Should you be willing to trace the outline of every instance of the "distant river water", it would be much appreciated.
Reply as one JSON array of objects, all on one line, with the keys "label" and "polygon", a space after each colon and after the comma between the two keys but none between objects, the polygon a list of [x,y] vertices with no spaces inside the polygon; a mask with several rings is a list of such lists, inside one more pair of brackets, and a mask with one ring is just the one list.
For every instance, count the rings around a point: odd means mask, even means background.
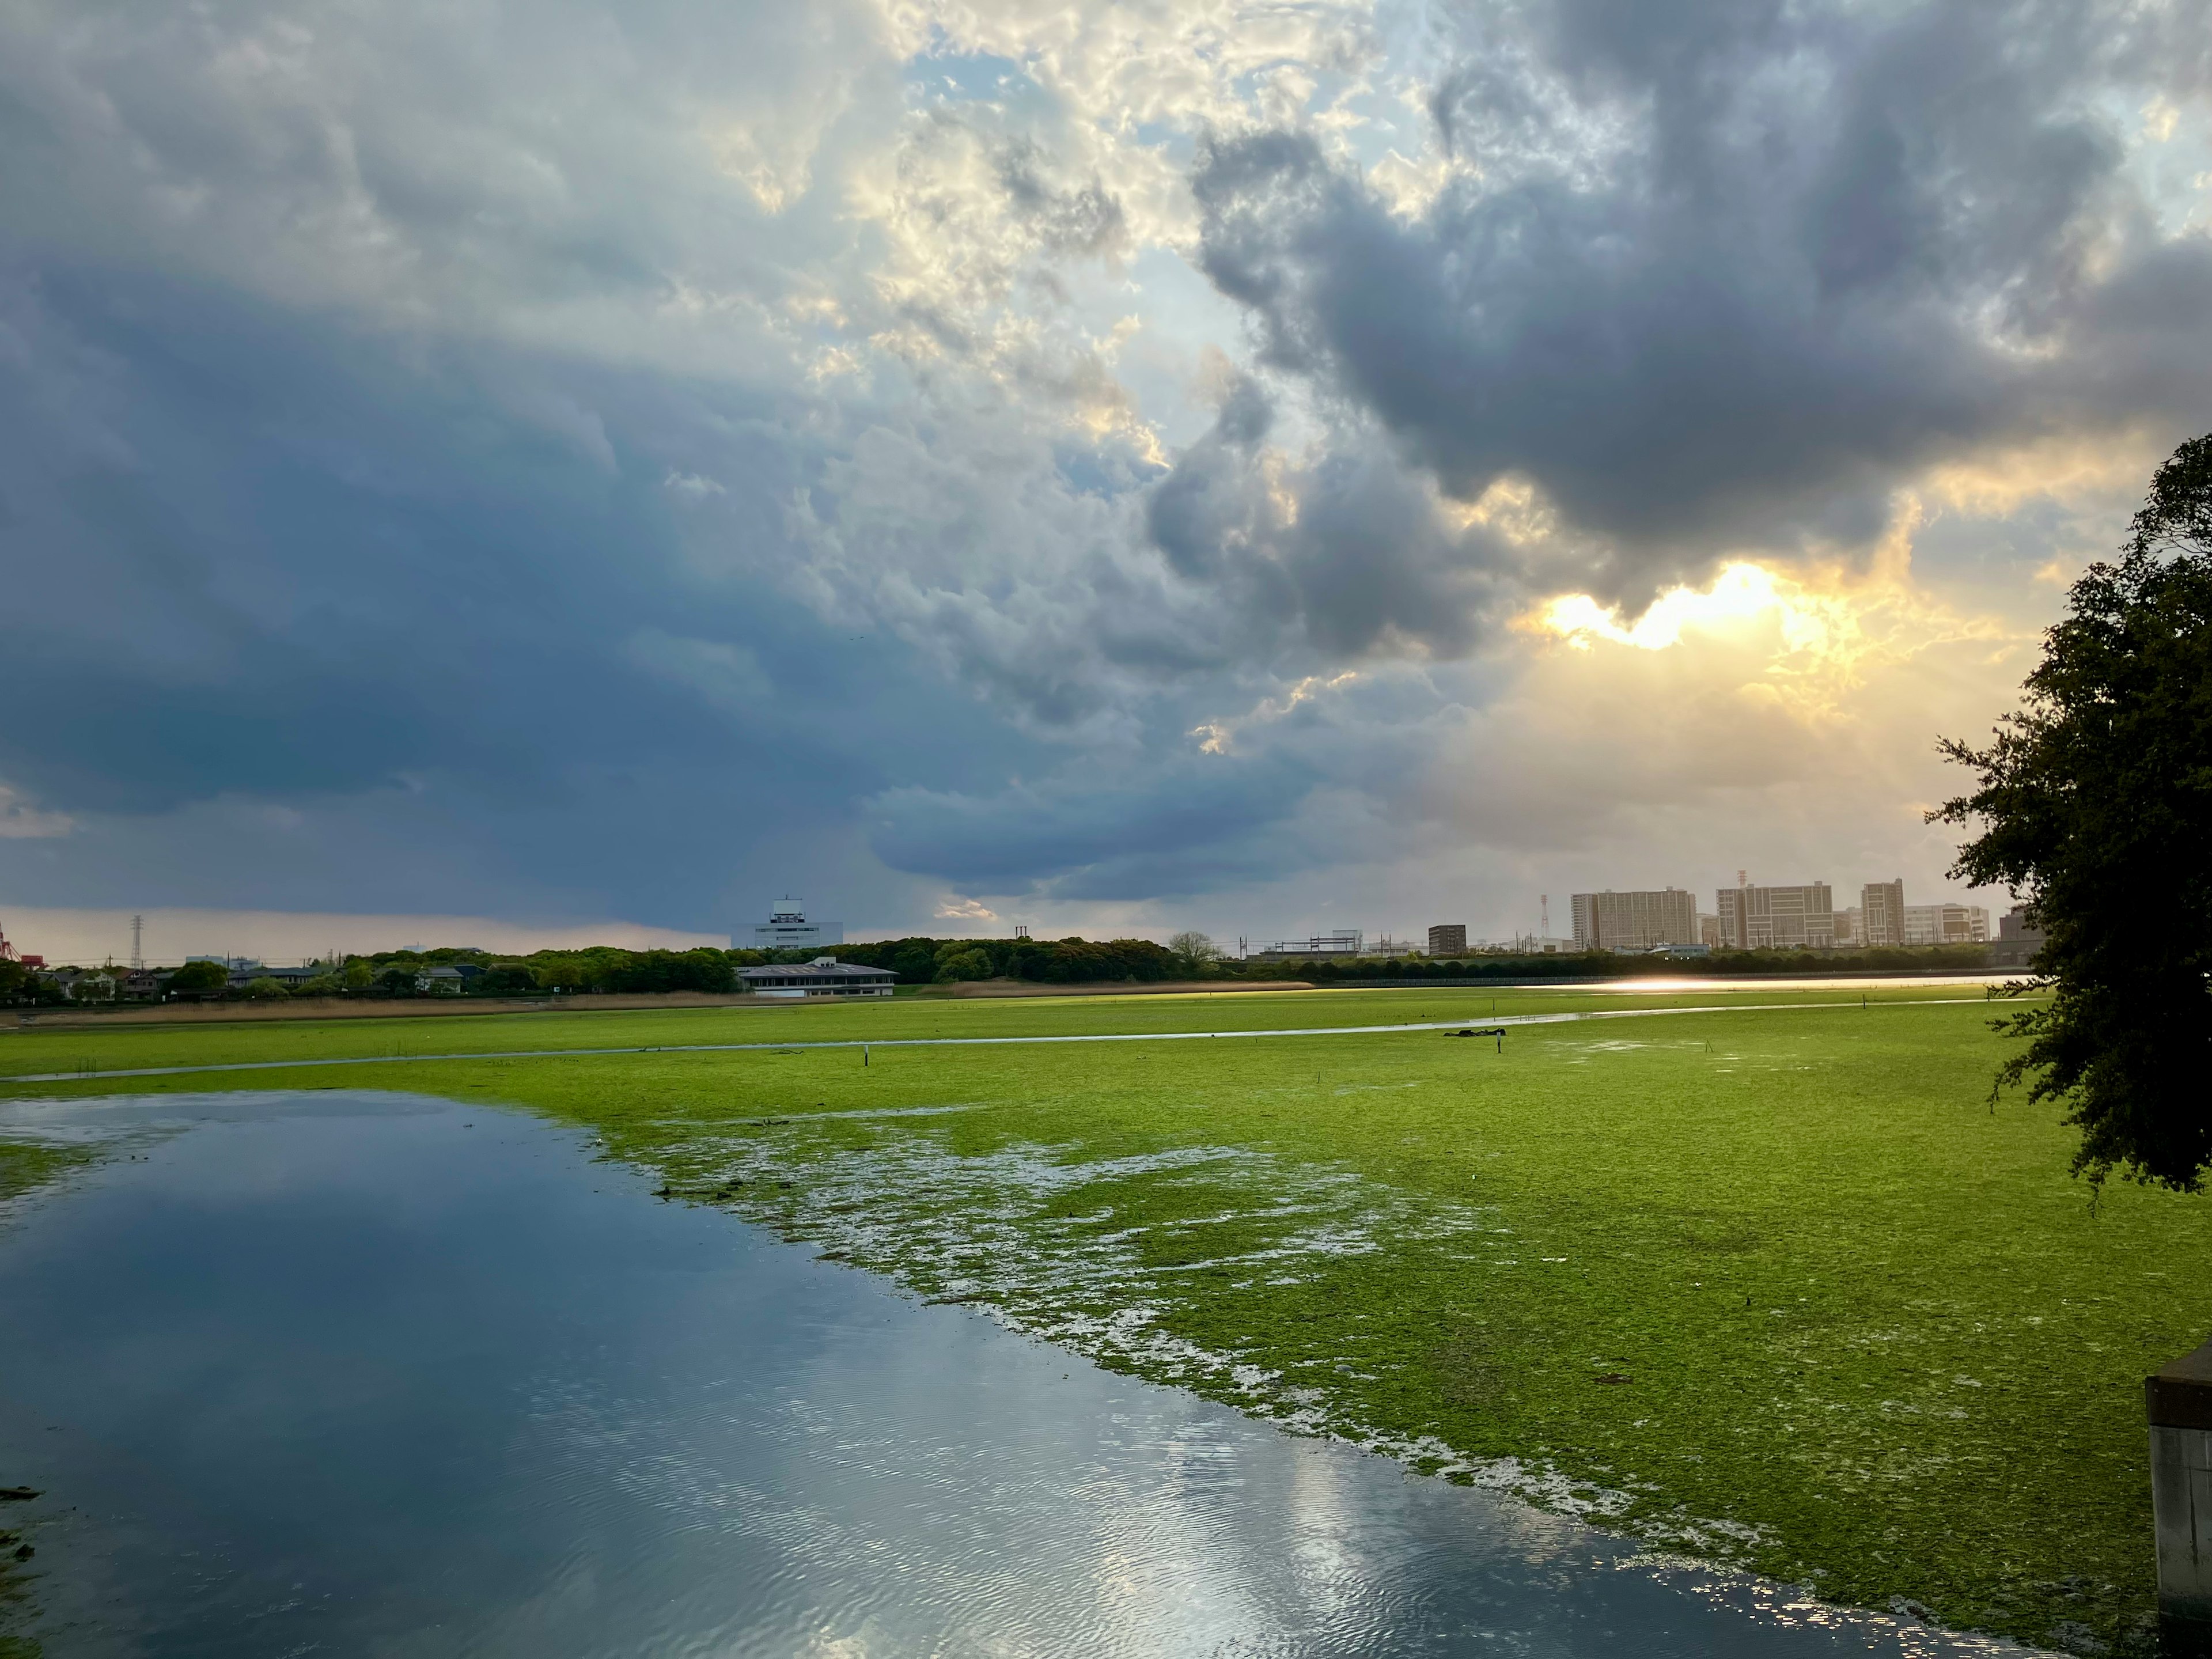
[{"label": "distant river water", "polygon": [[34,1523],[33,1633],[51,1659],[78,1656],[745,1656],[1312,1655],[1698,1656],[1999,1652],[2003,1644],[1940,1637],[1903,1620],[1834,1615],[1771,1585],[1639,1559],[1630,1544],[1333,1443],[1298,1439],[1176,1391],[1109,1375],[962,1308],[925,1305],[721,1213],[653,1200],[639,1173],[593,1160],[590,1138],[521,1115],[412,1096],[333,1091],[0,1105],[0,1132],[106,1139],[109,1160],[15,1206],[0,1229],[0,1481],[46,1494],[0,1510],[0,1524]]}]

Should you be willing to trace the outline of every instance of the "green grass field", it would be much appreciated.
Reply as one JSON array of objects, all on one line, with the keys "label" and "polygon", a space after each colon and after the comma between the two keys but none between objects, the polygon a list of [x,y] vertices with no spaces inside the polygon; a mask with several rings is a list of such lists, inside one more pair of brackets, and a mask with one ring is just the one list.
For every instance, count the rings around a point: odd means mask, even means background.
[{"label": "green grass field", "polygon": [[2212,1332],[2212,1201],[2116,1185],[2098,1203],[2065,1173],[2072,1140],[2049,1112],[1985,1100],[2001,1047],[1970,991],[1618,994],[1571,990],[1497,992],[1498,1014],[1734,1004],[1726,1010],[1518,1029],[1495,1048],[1429,1031],[1300,1038],[1272,1029],[1484,1017],[1491,992],[1415,991],[524,1015],[448,1021],[15,1032],[0,1039],[0,1073],[506,1048],[1183,1030],[1249,1031],[1209,1042],[974,1048],[849,1049],[489,1059],[15,1087],[39,1095],[295,1086],[405,1089],[523,1107],[597,1130],[610,1156],[647,1170],[678,1199],[719,1204],[933,1297],[992,1304],[1010,1321],[1122,1370],[1180,1384],[1306,1431],[1334,1433],[1681,1549],[1807,1583],[1844,1603],[1922,1602],[1945,1623],[2041,1640],[2130,1636],[2154,1604],[2141,1377]]}]

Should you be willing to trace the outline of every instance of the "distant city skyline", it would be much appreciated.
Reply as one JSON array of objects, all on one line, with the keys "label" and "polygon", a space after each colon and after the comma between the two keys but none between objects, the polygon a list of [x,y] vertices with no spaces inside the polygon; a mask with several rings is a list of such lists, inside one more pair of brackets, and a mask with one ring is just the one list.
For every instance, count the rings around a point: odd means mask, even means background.
[{"label": "distant city skyline", "polygon": [[[613,918],[517,921],[482,915],[394,915],[147,908],[137,910],[48,908],[21,905],[0,908],[0,932],[13,945],[56,963],[129,964],[134,915],[141,919],[146,961],[170,964],[199,955],[287,963],[324,958],[328,953],[470,945],[512,954],[600,944],[631,949],[751,948],[753,930],[773,907],[763,900],[755,915],[721,927],[691,929],[648,927]],[[1233,954],[1240,937],[1255,953],[1279,940],[1356,931],[1364,943],[1389,938],[1421,950],[1434,927],[1463,927],[1469,948],[1527,937],[1573,939],[1572,894],[1557,894],[1561,915],[1550,934],[1541,930],[1541,908],[1531,895],[1523,923],[1484,926],[1458,921],[1449,902],[1429,907],[1437,914],[1384,926],[1340,923],[1293,929],[1237,924],[1198,928]],[[933,937],[1008,937],[1023,926],[1042,938],[1073,933],[1164,939],[1194,923],[1174,916],[1157,925],[1081,926],[966,915],[903,927],[842,927],[833,930],[855,944],[921,933]],[[1987,911],[1990,937],[2013,901],[2001,894],[1969,899],[1965,890],[1947,886],[1911,905],[1978,903]],[[1703,918],[1721,889],[1686,890]]]}]

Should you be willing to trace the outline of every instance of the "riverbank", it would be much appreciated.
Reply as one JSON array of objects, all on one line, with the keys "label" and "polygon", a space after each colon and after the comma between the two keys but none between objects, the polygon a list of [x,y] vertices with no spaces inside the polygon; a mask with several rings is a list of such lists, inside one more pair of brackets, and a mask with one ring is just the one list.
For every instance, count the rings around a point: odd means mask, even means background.
[{"label": "riverbank", "polygon": [[[1504,1047],[1424,1030],[1274,1038],[1273,1029],[1729,1003],[1711,993],[1428,992],[976,1001],[459,1021],[422,1034],[425,1048],[587,1047],[618,1025],[626,1042],[725,1041],[733,1024],[797,1041],[1242,1028],[1212,1042],[848,1050],[459,1059],[379,1066],[378,1085],[526,1106],[597,1130],[611,1155],[651,1170],[672,1200],[725,1206],[936,1298],[963,1300],[1108,1364],[1597,1520],[1640,1538],[1810,1583],[1842,1603],[1919,1603],[1947,1623],[2038,1640],[2130,1639],[2151,1598],[2139,1380],[2212,1326],[2212,1203],[2116,1187],[2095,1210],[2064,1172],[2070,1139],[2046,1113],[1984,1099],[2001,1049],[1973,992],[1854,988],[1744,994],[1723,1012],[1514,1030]],[[360,1027],[122,1031],[102,1063],[194,1063],[337,1054]],[[68,1036],[27,1033],[0,1045],[8,1072],[59,1069]]]}]

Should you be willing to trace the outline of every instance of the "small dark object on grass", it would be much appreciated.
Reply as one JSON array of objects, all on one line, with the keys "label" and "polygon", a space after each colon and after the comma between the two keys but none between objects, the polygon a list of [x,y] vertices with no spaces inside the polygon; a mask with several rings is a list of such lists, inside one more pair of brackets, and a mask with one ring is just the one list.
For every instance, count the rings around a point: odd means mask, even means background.
[{"label": "small dark object on grass", "polygon": [[40,1491],[24,1486],[0,1487],[0,1501],[27,1501],[41,1496]]},{"label": "small dark object on grass", "polygon": [[780,1188],[787,1190],[791,1188],[794,1183],[787,1180],[779,1182]]},{"label": "small dark object on grass", "polygon": [[1633,1380],[1629,1375],[1619,1373],[1603,1373],[1596,1376],[1593,1380],[1599,1384],[1608,1385],[1621,1385],[1629,1383]]},{"label": "small dark object on grass", "polygon": [[20,1561],[30,1559],[35,1553],[33,1547],[27,1544],[19,1546],[13,1553],[14,1559]]}]

